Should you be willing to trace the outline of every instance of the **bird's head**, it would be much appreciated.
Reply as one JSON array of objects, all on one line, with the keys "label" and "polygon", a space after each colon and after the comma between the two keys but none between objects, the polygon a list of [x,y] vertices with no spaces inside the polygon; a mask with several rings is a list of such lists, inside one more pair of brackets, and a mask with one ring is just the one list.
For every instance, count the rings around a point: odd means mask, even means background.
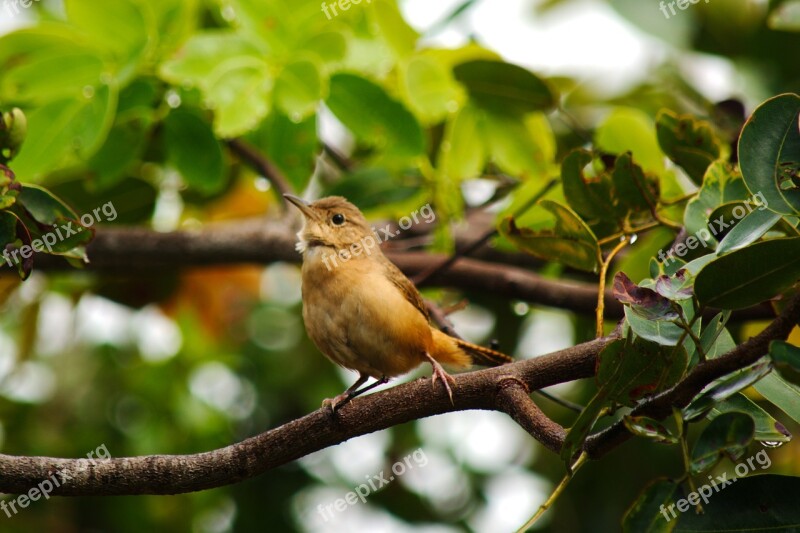
[{"label": "bird's head", "polygon": [[318,246],[331,247],[337,250],[347,248],[356,243],[362,242],[373,235],[372,229],[358,208],[343,197],[335,196],[323,198],[311,203],[305,201],[295,196],[287,194],[283,196],[301,211],[305,222],[304,226],[298,234],[300,241],[298,250],[302,251]]}]

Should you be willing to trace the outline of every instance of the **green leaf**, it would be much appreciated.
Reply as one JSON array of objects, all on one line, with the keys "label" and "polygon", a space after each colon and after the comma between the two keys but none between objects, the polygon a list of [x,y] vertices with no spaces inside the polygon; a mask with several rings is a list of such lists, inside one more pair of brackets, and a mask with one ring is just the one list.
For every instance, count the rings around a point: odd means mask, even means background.
[{"label": "green leaf", "polygon": [[23,180],[29,180],[46,173],[74,159],[84,160],[91,156],[103,143],[111,127],[117,100],[117,92],[108,86],[100,86],[90,98],[60,100],[35,109],[28,116],[28,137],[15,161],[14,170]]},{"label": "green leaf", "polygon": [[[572,466],[572,462],[573,458],[582,447],[585,440],[605,407],[609,406],[608,392],[608,388],[601,388],[581,412],[568,431],[565,437],[560,454],[562,461],[564,461],[568,469]],[[612,348],[615,344],[625,342],[620,340],[612,343],[607,346],[604,351],[609,349],[616,350],[620,348],[616,347]]]},{"label": "green leaf", "polygon": [[655,320],[644,316],[633,311],[630,306],[625,306],[624,311],[626,320],[635,334],[643,338],[665,346],[676,346],[681,338],[684,334],[684,330],[677,326],[674,322],[667,320]]},{"label": "green leaf", "polygon": [[615,215],[610,203],[610,199],[612,195],[611,184],[605,174],[596,172],[592,175],[587,175],[586,166],[593,162],[592,152],[582,149],[576,149],[569,153],[563,161],[561,174],[565,198],[572,209],[585,218],[607,220],[614,219]]},{"label": "green leaf", "polygon": [[684,268],[672,276],[662,275],[655,280],[655,291],[662,296],[673,301],[680,301],[692,298],[693,294],[692,286],[693,280],[689,273]]},{"label": "green leaf", "polygon": [[145,9],[145,16],[151,26],[155,28],[149,31],[158,33],[158,49],[154,51],[151,57],[163,58],[168,56],[196,30],[197,22],[197,15],[199,0],[161,0],[163,1],[149,3],[145,5],[152,13],[152,22],[149,13]]},{"label": "green leaf", "polygon": [[481,136],[488,148],[489,155],[493,162],[502,170],[522,180],[534,176],[544,176],[548,170],[545,152],[537,143],[522,118],[498,114],[487,111],[484,115],[484,129]]},{"label": "green leaf", "polygon": [[732,373],[718,380],[701,392],[683,409],[682,414],[685,421],[692,421],[706,414],[718,403],[759,381],[770,373],[771,367],[768,362],[761,361]]},{"label": "green leaf", "polygon": [[740,174],[727,162],[721,160],[713,163],[706,171],[699,193],[688,202],[684,214],[684,224],[688,233],[693,235],[704,236],[705,241],[711,239],[708,231],[709,215],[722,204],[747,199],[748,191]]},{"label": "green leaf", "polygon": [[326,2],[321,10],[319,2],[304,0],[276,0],[268,2],[261,0],[233,0],[225,5],[235,19],[239,32],[249,37],[274,56],[289,56],[296,48],[297,44],[306,40],[309,36],[331,25],[333,17],[339,16],[348,11],[357,13],[361,8],[353,9],[355,2],[340,5],[335,2]]},{"label": "green leaf", "polygon": [[148,139],[149,121],[134,118],[118,124],[113,127],[104,143],[92,157],[88,160],[87,165],[91,174],[91,180],[94,186],[101,189],[112,186],[125,178],[125,173],[140,156]]},{"label": "green leaf", "polygon": [[414,52],[419,35],[404,19],[396,2],[385,0],[370,0],[372,4],[372,17],[379,34],[393,52],[397,58],[407,57]]},{"label": "green leaf", "polygon": [[795,385],[800,385],[800,348],[781,340],[774,340],[770,343],[769,350],[769,355],[773,362],[776,369],[785,380]]},{"label": "green leaf", "polygon": [[726,353],[734,348],[736,344],[731,335],[725,326],[731,314],[729,310],[717,314],[703,330],[700,338],[703,351],[708,359],[712,359]]},{"label": "green leaf", "polygon": [[800,31],[800,0],[788,0],[777,6],[770,14],[767,20],[767,25],[770,29],[782,31],[791,31],[796,32]]},{"label": "green leaf", "polygon": [[800,387],[791,384],[775,373],[771,373],[763,379],[754,385],[755,389],[770,402],[776,406],[798,423],[800,423]]},{"label": "green leaf", "polygon": [[556,102],[555,94],[543,80],[524,68],[500,61],[486,60],[481,59],[461,63],[454,68],[455,78],[465,86],[471,98],[477,105],[496,112],[515,115],[536,111],[543,111],[552,108]]},{"label": "green leaf", "polygon": [[641,167],[634,162],[630,152],[619,155],[615,161],[611,176],[615,191],[612,200],[616,205],[618,214],[623,218],[629,218],[632,214],[645,212],[649,215],[658,202],[659,196],[659,182],[655,177],[645,174]]},{"label": "green leaf", "polygon": [[633,408],[641,398],[663,391],[679,381],[686,369],[687,361],[687,353],[681,348],[674,348],[660,345],[641,338],[627,340],[610,348],[604,349],[598,357],[598,363],[596,380],[607,393],[609,399]]},{"label": "green leaf", "polygon": [[717,247],[716,252],[719,255],[739,249],[751,244],[759,239],[771,229],[781,218],[779,214],[760,208],[751,212],[737,222],[734,227],[730,230]]},{"label": "green leaf", "polygon": [[128,177],[101,190],[94,188],[91,183],[83,179],[75,179],[52,185],[51,190],[54,194],[71,199],[71,204],[76,212],[84,214],[91,213],[95,222],[100,222],[104,224],[135,225],[148,224],[151,220],[155,208],[157,197],[159,192],[153,184],[145,180],[133,177]]},{"label": "green leaf", "polygon": [[762,441],[767,443],[786,442],[790,441],[792,437],[786,427],[774,418],[767,412],[741,393],[737,393],[716,404],[709,412],[707,416],[711,421],[723,413],[734,412],[740,412],[748,414],[755,421],[755,440]]},{"label": "green leaf", "polygon": [[299,122],[295,122],[277,110],[272,112],[256,131],[249,136],[253,141],[283,173],[289,180],[293,186],[294,190],[300,191],[305,189],[313,174],[318,155],[319,143],[317,136],[317,123],[316,116],[311,116]]},{"label": "green leaf", "polygon": [[82,94],[85,87],[93,87],[101,84],[101,77],[106,67],[97,50],[92,49],[78,33],[66,25],[56,26],[44,23],[36,27],[16,31],[0,37],[0,70],[4,74],[0,80],[0,100],[41,105],[64,98],[76,98]]},{"label": "green leaf", "polygon": [[721,154],[721,143],[714,132],[710,123],[696,118],[690,115],[678,115],[669,110],[664,109],[656,116],[656,128],[658,140],[662,150],[673,162],[682,167],[694,182],[700,184],[707,169]]},{"label": "green leaf", "polygon": [[676,444],[680,440],[675,436],[662,424],[658,421],[647,417],[626,415],[623,418],[623,422],[626,428],[634,435],[652,440],[659,443],[670,444]]},{"label": "green leaf", "polygon": [[141,7],[131,0],[111,0],[100,3],[88,3],[82,0],[66,0],[64,5],[68,20],[77,27],[103,52],[112,56],[117,64],[116,70],[127,77],[131,75],[138,59],[143,55],[147,48],[151,31]]},{"label": "green leaf", "polygon": [[483,170],[488,154],[481,135],[484,123],[484,112],[472,106],[467,105],[448,121],[445,127],[444,139],[441,145],[440,166],[443,175],[460,181],[479,176]]},{"label": "green leaf", "polygon": [[46,244],[46,253],[66,256],[76,258],[85,258],[84,245],[91,241],[94,235],[94,230],[85,228],[80,224],[78,215],[71,208],[50,192],[40,187],[33,185],[24,185],[13,208],[15,213],[23,223],[29,232],[32,243],[43,239]]},{"label": "green leaf", "polygon": [[[698,514],[690,510],[680,515],[675,532],[739,532],[788,531],[797,530],[800,525],[800,508],[797,504],[797,495],[800,490],[800,477],[766,474],[736,479],[735,483],[728,485],[717,484],[720,490],[714,490],[710,484],[705,485],[713,495],[703,502],[704,514]],[[773,464],[763,449],[753,456],[752,466],[763,470]]]},{"label": "green leaf", "polygon": [[323,31],[323,32],[312,35],[303,43],[299,45],[297,52],[304,52],[313,53],[326,65],[339,62],[345,57],[347,50],[347,39],[343,33],[339,31]]},{"label": "green leaf", "polygon": [[687,358],[684,350],[669,349],[641,339],[621,339],[612,342],[604,348],[598,356],[598,369],[596,380],[599,386],[598,392],[580,414],[566,436],[561,452],[561,458],[569,466],[573,457],[582,446],[585,440],[604,408],[614,401],[630,406],[645,395],[654,394],[676,383],[685,371]]},{"label": "green leaf", "polygon": [[564,160],[562,166],[562,178],[564,193],[571,207],[584,217],[595,222],[613,222],[617,228],[624,224],[630,225],[631,218],[637,215],[644,214],[650,221],[652,208],[658,203],[659,191],[658,181],[652,176],[646,175],[640,166],[634,162],[630,153],[624,153],[615,159],[609,168],[605,168],[606,163],[603,159],[594,157],[591,152],[582,149],[578,149],[571,152]]},{"label": "green leaf", "polygon": [[755,434],[755,423],[749,415],[741,412],[730,412],[718,415],[705,428],[695,443],[691,456],[690,471],[695,475],[700,474],[712,468],[725,456],[734,461],[742,457]]},{"label": "green leaf", "polygon": [[800,237],[784,239],[777,239],[756,243],[718,258],[708,264],[699,272],[695,281],[695,293],[701,305],[723,309],[740,309],[765,301],[793,285],[800,277]]},{"label": "green leaf", "polygon": [[326,190],[326,195],[335,196],[344,196],[364,210],[398,203],[411,198],[419,192],[419,181],[414,179],[404,179],[395,175],[382,167],[374,168],[360,168],[349,174],[346,178],[335,183],[331,188]]},{"label": "green leaf", "polygon": [[360,141],[401,156],[420,156],[424,150],[424,141],[421,127],[412,114],[400,103],[389,97],[382,87],[356,74],[337,73],[330,79],[330,91],[326,104],[334,114]]},{"label": "green leaf", "polygon": [[19,277],[23,280],[27,279],[32,270],[33,262],[33,257],[25,258],[19,255],[13,255],[14,251],[22,248],[14,245],[18,242],[21,242],[23,246],[31,244],[31,237],[25,226],[16,214],[9,211],[0,211],[0,249],[0,253],[8,252],[8,255],[3,255],[0,265],[6,265],[16,268]]},{"label": "green leaf", "polygon": [[657,479],[646,486],[627,510],[622,521],[622,529],[624,533],[638,533],[642,532],[653,533],[670,533],[676,525],[675,521],[665,519],[665,516],[661,510],[666,508],[676,500],[676,495],[680,485],[667,479]]},{"label": "green leaf", "polygon": [[17,231],[16,229],[18,218],[12,213],[8,211],[0,211],[0,248],[4,248],[6,244],[11,243],[16,240]]},{"label": "green leaf", "polygon": [[18,198],[18,204],[22,206],[39,224],[50,225],[56,224],[59,221],[67,219],[72,220],[78,220],[78,215],[66,204],[47,190],[39,186],[31,184],[27,184],[23,186]]},{"label": "green leaf", "polygon": [[707,254],[687,263],[681,267],[676,267],[676,271],[680,268],[684,268],[691,275],[696,277],[699,272],[708,264],[718,258],[715,254]]},{"label": "green leaf", "polygon": [[[741,215],[742,218],[746,216],[747,210],[744,202],[738,202],[723,203],[709,214],[707,230],[717,242],[721,242],[738,222],[741,218],[736,218]],[[709,242],[708,246],[715,246],[714,240],[705,242]]]},{"label": "green leaf", "polygon": [[648,172],[659,174],[665,170],[664,160],[665,156],[659,146],[652,119],[643,111],[635,108],[617,107],[600,123],[595,132],[595,144],[597,148],[605,152],[620,155],[630,151],[637,163]]},{"label": "green leaf", "polygon": [[181,175],[187,185],[194,190],[209,195],[219,192],[225,185],[225,171],[221,146],[206,122],[194,113],[181,109],[171,111],[164,122],[164,137],[168,154],[168,161]]},{"label": "green leaf", "polygon": [[261,51],[248,39],[238,34],[228,30],[207,30],[193,35],[172,58],[163,62],[159,69],[160,76],[167,81],[175,85],[192,86],[207,90],[210,85],[209,79],[215,71],[224,72],[232,68],[228,63],[234,64],[244,58],[258,60],[261,56]]},{"label": "green leaf", "polygon": [[262,53],[252,42],[242,35],[224,30],[213,30],[193,35],[171,60],[162,63],[159,72],[162,78],[176,85],[199,88],[208,107],[214,110],[214,130],[217,135],[224,138],[238,136],[255,128],[267,114],[269,109],[269,92],[272,87],[272,79]]},{"label": "green leaf", "polygon": [[518,228],[510,217],[501,222],[500,233],[525,252],[549,260],[556,261],[581,270],[596,272],[601,262],[599,245],[596,238],[590,228],[572,210],[565,206],[549,200],[542,200],[538,204],[552,214],[555,218],[555,228],[551,230],[536,231],[526,228]]},{"label": "green leaf", "polygon": [[450,71],[445,68],[440,62],[433,57],[418,54],[400,65],[401,87],[404,97],[412,111],[426,124],[433,124],[445,118],[448,114],[460,108],[466,97],[465,92],[461,86],[455,82]]},{"label": "green leaf", "polygon": [[758,107],[747,121],[740,136],[738,149],[741,171],[748,188],[752,192],[761,194],[768,209],[784,215],[792,215],[800,211],[800,189],[781,190],[780,186],[784,168],[788,165],[796,165],[800,158],[800,133],[798,129],[798,116],[800,112],[800,96],[793,94],[784,94],[767,100]]},{"label": "green leaf", "polygon": [[214,131],[219,137],[226,138],[236,137],[254,129],[269,112],[268,93],[272,82],[260,60],[252,61],[248,60],[223,71],[215,70],[213,78],[204,94],[206,103],[214,112]]},{"label": "green leaf", "polygon": [[321,67],[313,61],[306,59],[300,59],[286,65],[276,79],[273,91],[273,97],[278,107],[295,120],[301,120],[313,114],[316,110],[318,104],[325,96],[327,88],[324,84],[320,71]]},{"label": "green leaf", "polygon": [[100,84],[101,75],[105,66],[102,60],[93,53],[66,48],[62,50],[50,51],[36,55],[32,54],[18,62],[5,72],[0,83],[0,94],[5,99],[20,102],[28,102],[36,104],[42,104],[66,97],[74,98],[82,94],[85,87],[92,87]]}]

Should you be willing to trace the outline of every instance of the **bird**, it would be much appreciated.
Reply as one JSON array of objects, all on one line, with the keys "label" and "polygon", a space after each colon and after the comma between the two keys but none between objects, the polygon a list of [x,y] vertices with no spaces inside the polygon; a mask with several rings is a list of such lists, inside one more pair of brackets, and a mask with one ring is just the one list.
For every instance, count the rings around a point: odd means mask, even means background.
[{"label": "bird", "polygon": [[[326,357],[336,364],[359,373],[359,377],[353,385],[332,399],[325,399],[322,404],[335,411],[357,396],[427,362],[432,366],[432,386],[435,390],[437,380],[441,381],[452,403],[454,379],[444,369],[442,364],[463,368],[476,364],[487,366],[498,366],[513,361],[508,355],[451,336],[432,326],[426,305],[415,285],[384,255],[370,225],[357,207],[341,196],[325,197],[310,203],[294,195],[284,194],[285,198],[301,212],[304,223],[298,234],[297,250],[302,254],[302,315],[309,338]],[[362,387],[370,378],[376,379],[375,383]]]}]

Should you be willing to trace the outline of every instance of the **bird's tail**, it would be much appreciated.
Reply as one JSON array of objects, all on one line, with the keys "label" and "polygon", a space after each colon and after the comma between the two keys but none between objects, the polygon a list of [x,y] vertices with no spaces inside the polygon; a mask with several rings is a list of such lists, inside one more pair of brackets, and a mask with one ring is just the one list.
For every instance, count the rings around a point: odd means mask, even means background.
[{"label": "bird's tail", "polygon": [[432,328],[434,347],[433,358],[442,363],[464,367],[468,367],[474,364],[485,366],[497,366],[511,362],[512,358],[500,352],[449,336],[437,329]]},{"label": "bird's tail", "polygon": [[456,345],[469,355],[473,363],[478,365],[494,367],[509,363],[513,361],[511,357],[498,351],[478,345],[470,343],[464,340],[456,339]]}]

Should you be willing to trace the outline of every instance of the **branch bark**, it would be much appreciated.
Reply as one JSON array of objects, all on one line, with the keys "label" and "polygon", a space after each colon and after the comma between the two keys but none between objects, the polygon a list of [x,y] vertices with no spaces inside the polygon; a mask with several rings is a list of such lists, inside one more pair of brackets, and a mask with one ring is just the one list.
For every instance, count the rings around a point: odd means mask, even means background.
[{"label": "branch bark", "polygon": [[[546,417],[528,396],[528,391],[594,376],[596,357],[608,343],[614,340],[613,336],[595,340],[547,355],[502,366],[456,376],[454,405],[441,387],[431,388],[431,380],[422,379],[354,400],[335,414],[323,409],[241,442],[217,450],[190,455],[160,455],[99,460],[0,455],[0,493],[25,493],[49,478],[61,482],[50,494],[63,496],[107,495],[174,494],[209,489],[239,482],[319,450],[355,437],[421,418],[456,411],[475,409],[497,410],[507,413],[533,436],[553,452],[561,449],[566,431]],[[683,407],[710,382],[754,362],[765,354],[770,340],[786,337],[800,318],[800,295],[797,295],[765,330],[721,357],[699,364],[675,387],[648,400],[634,410],[632,414],[664,419],[674,407]],[[623,425],[618,423],[588,439],[583,448],[594,458],[600,457],[631,437]]]},{"label": "branch bark", "polygon": [[285,208],[286,204],[282,194],[289,194],[294,193],[293,188],[280,170],[263,154],[245,140],[237,138],[229,140],[226,143],[230,150],[238,156],[241,160],[249,165],[269,180],[278,194],[278,199]]},{"label": "branch bark", "polygon": [[[266,264],[278,261],[298,263],[302,257],[295,250],[296,236],[287,221],[258,219],[209,225],[201,229],[169,232],[158,232],[144,228],[101,228],[87,248],[90,270],[123,273],[228,264]],[[426,280],[423,286],[441,286],[491,293],[495,295],[568,310],[588,315],[594,315],[598,287],[593,283],[548,279],[524,268],[463,257],[445,270]],[[447,259],[446,255],[411,251],[387,250],[386,254],[409,277],[429,271]],[[765,305],[734,312],[734,320],[772,319],[774,315],[769,306]],[[71,268],[60,258],[36,254],[34,269]],[[605,316],[609,319],[622,318],[622,305],[607,291],[605,295]]]},{"label": "branch bark", "polygon": [[[454,406],[442,387],[431,388],[431,379],[421,379],[353,400],[334,415],[327,409],[320,409],[306,416],[238,443],[217,450],[190,455],[159,455],[98,460],[0,455],[0,493],[24,493],[54,475],[65,482],[51,492],[51,496],[173,494],[203,490],[235,483],[258,475],[311,453],[355,437],[421,418],[456,411],[475,409],[499,409],[498,405],[507,407],[509,401],[500,384],[509,379],[517,380],[530,390],[593,376],[596,356],[613,338],[609,337],[592,341],[547,355],[494,368],[456,375]],[[59,478],[58,471],[66,472],[70,479]]]}]

